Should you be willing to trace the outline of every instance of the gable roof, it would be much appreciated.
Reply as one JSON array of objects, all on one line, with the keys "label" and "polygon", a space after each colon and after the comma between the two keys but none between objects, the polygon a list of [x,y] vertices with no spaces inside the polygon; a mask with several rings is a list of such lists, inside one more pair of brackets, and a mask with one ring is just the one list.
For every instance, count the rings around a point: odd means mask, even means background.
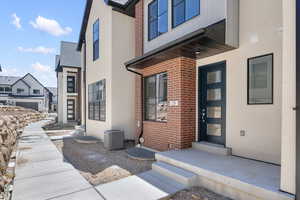
[{"label": "gable roof", "polygon": [[[103,1],[108,5],[113,7],[113,10],[124,14],[130,16],[134,17],[135,16],[135,12],[134,5],[140,0],[101,0]],[[89,18],[93,0],[87,0],[86,3],[84,14],[81,27],[78,44],[77,49],[79,51],[81,50],[83,42],[85,41],[85,34]]]},{"label": "gable roof", "polygon": [[[30,73],[27,73],[23,78],[22,76],[22,81],[23,79],[25,83],[26,81],[24,79],[25,77],[30,76],[39,84],[45,89],[49,92],[50,92],[52,91],[48,91],[50,90],[42,84],[39,80]],[[30,87],[30,86],[28,83],[29,87]]]},{"label": "gable roof", "polygon": [[0,76],[0,84],[3,85],[10,85],[14,84],[17,80],[21,79],[23,77],[13,76]]},{"label": "gable roof", "polygon": [[19,82],[23,82],[28,88],[31,88],[29,84],[22,79],[24,78],[21,78],[19,79],[12,84],[11,86],[13,86],[17,83]]},{"label": "gable roof", "polygon": [[59,71],[61,67],[76,67],[80,68],[81,66],[81,53],[76,50],[77,46],[77,43],[71,42],[62,41],[61,44],[60,51],[60,55],[58,55],[55,57],[56,61],[56,71]]},{"label": "gable roof", "polygon": [[55,87],[47,87],[47,89],[54,95],[52,96],[57,96],[57,88]]}]

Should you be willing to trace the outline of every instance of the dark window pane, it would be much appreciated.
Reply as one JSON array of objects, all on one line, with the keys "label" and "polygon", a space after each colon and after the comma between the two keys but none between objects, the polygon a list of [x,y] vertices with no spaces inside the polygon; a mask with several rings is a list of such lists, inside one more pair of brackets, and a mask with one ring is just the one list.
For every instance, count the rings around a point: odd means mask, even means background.
[{"label": "dark window pane", "polygon": [[156,120],[156,105],[154,104],[147,104],[146,107],[146,117],[145,115],[146,120]]},{"label": "dark window pane", "polygon": [[100,37],[99,32],[99,20],[97,20],[93,25],[93,60],[95,60],[99,58],[99,41]]},{"label": "dark window pane", "polygon": [[200,0],[185,0],[186,2],[185,10],[186,16],[186,20],[188,20],[195,16],[197,16],[200,12]]},{"label": "dark window pane", "polygon": [[149,5],[149,20],[150,22],[156,19],[158,15],[157,10],[158,10],[158,6],[157,1],[155,1]]},{"label": "dark window pane", "polygon": [[184,2],[182,2],[173,7],[173,25],[174,27],[178,25],[183,23],[185,20],[185,7]]},{"label": "dark window pane", "polygon": [[168,7],[168,0],[158,0],[158,16],[159,16],[165,13],[166,11],[167,13]]},{"label": "dark window pane", "polygon": [[146,98],[148,99],[152,98],[156,98],[156,78],[157,77],[154,76],[146,78]]},{"label": "dark window pane", "polygon": [[163,15],[159,16],[158,21],[158,35],[159,35],[168,31],[168,14],[166,11]]},{"label": "dark window pane", "polygon": [[158,22],[157,20],[155,21],[150,22],[149,27],[149,38],[150,40],[158,36],[158,29],[157,24],[158,26]]},{"label": "dark window pane", "polygon": [[184,2],[184,0],[173,0],[173,4],[172,2],[173,6],[175,6],[180,3]]}]

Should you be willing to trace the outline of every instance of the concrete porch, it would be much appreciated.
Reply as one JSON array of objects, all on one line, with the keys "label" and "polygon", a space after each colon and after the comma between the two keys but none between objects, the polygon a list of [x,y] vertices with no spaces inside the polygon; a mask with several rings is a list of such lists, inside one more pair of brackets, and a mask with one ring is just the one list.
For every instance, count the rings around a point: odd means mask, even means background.
[{"label": "concrete porch", "polygon": [[294,196],[280,191],[280,166],[238,157],[219,154],[191,148],[191,149],[162,152],[156,154],[157,163],[164,163],[162,171],[161,169],[162,174],[171,177],[175,177],[175,174],[167,172],[173,167],[176,167],[196,174],[197,176],[190,185],[195,185],[204,187],[222,195],[235,199],[258,200],[256,199],[275,200],[291,200],[296,198]]}]

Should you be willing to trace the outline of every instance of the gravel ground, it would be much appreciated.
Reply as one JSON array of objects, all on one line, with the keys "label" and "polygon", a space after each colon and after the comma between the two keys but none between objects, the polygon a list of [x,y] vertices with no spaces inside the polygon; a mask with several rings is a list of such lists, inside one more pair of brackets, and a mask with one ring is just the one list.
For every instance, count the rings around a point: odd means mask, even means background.
[{"label": "gravel ground", "polygon": [[[64,156],[65,159],[69,162],[93,185],[97,185],[106,183],[126,177],[131,175],[140,173],[151,169],[152,161],[140,161],[129,158],[124,150],[112,151],[108,151],[104,148],[103,143],[91,144],[82,144],[78,143],[71,138],[67,138],[58,141],[54,141],[54,143]],[[135,145],[131,142],[126,142],[126,148],[130,148]]]},{"label": "gravel ground", "polygon": [[57,123],[52,123],[54,124],[50,124],[43,127],[43,129],[47,131],[48,130],[73,130],[75,129],[75,125],[61,125]]},{"label": "gravel ground", "polygon": [[199,187],[193,187],[193,188],[181,191],[177,193],[168,200],[231,200],[231,199],[217,194],[213,192],[203,188]]}]

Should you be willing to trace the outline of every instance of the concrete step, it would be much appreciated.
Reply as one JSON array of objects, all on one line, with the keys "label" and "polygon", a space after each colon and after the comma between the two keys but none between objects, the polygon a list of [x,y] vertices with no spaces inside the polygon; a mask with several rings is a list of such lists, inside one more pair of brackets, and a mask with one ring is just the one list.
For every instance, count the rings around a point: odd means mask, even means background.
[{"label": "concrete step", "polygon": [[156,162],[152,164],[152,169],[157,172],[163,175],[173,179],[178,182],[188,187],[191,187],[196,185],[197,178],[197,174],[194,173],[172,165],[168,164],[164,162]]},{"label": "concrete step", "polygon": [[191,147],[197,150],[205,151],[211,153],[222,155],[229,156],[232,154],[231,148],[227,148],[222,145],[216,144],[205,142],[194,142]]},{"label": "concrete step", "polygon": [[141,200],[139,199],[148,200],[152,200],[165,199],[171,196],[177,192],[181,190],[186,189],[186,186],[176,181],[153,170],[151,170],[137,175],[131,176],[115,181],[105,184],[97,186],[96,188],[102,195],[105,199],[114,200]]}]

